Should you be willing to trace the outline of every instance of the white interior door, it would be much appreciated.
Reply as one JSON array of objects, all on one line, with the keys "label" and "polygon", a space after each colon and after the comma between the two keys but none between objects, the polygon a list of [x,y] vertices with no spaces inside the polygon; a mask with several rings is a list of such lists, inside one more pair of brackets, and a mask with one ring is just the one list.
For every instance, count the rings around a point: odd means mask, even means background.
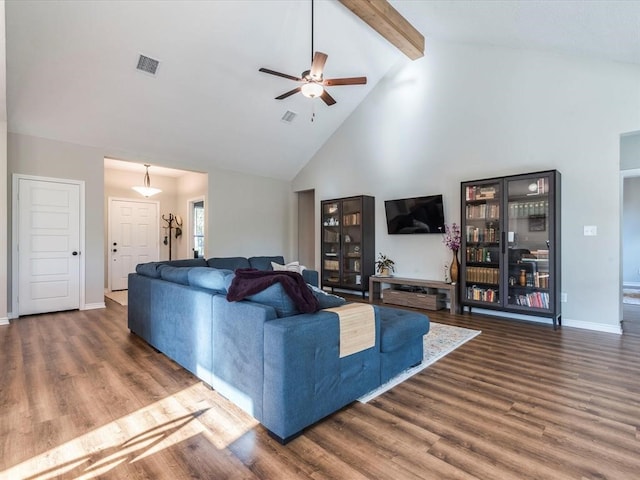
[{"label": "white interior door", "polygon": [[19,315],[78,309],[80,302],[80,185],[68,183],[27,179],[21,178],[18,183],[18,309]]},{"label": "white interior door", "polygon": [[109,208],[110,226],[109,230],[110,286],[112,291],[128,289],[128,274],[135,271],[136,264],[159,260],[159,234],[158,203],[153,201],[145,201],[110,199]]}]

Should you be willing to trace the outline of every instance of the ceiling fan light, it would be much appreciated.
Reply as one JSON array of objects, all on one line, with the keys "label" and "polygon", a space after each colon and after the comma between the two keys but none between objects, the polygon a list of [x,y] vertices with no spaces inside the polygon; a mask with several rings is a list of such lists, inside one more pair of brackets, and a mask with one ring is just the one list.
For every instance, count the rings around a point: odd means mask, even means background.
[{"label": "ceiling fan light", "polygon": [[321,96],[325,89],[320,84],[313,82],[302,84],[301,89],[301,93],[306,97],[311,98],[315,98]]}]

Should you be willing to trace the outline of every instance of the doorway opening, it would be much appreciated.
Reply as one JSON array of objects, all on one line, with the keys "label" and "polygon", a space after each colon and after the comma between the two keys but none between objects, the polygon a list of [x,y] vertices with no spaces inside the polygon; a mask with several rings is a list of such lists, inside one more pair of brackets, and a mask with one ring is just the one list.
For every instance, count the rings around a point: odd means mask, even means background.
[{"label": "doorway opening", "polygon": [[[169,168],[151,164],[149,170],[151,185],[161,191],[148,198],[132,188],[143,183],[146,169],[144,163],[104,158],[104,209],[105,213],[104,238],[105,245],[104,256],[104,285],[105,293],[127,289],[128,273],[134,272],[137,264],[146,262],[185,259],[193,257],[192,237],[187,222],[191,215],[189,200],[194,199],[201,200],[205,205],[208,192],[208,173]],[[141,208],[147,208],[150,202],[156,205],[157,222],[146,223],[140,219],[137,224],[113,226],[110,216],[110,203],[113,198]],[[130,249],[133,253],[123,261],[114,260],[114,255],[124,254],[120,248],[120,242],[111,238],[119,228],[123,228],[121,234],[137,243],[138,247],[157,245],[157,254],[139,253],[133,244]],[[170,230],[162,217],[175,219]],[[118,263],[118,268],[113,271],[114,263]]]},{"label": "doorway opening", "polygon": [[315,190],[297,191],[298,201],[298,258],[300,263],[310,268],[315,269],[315,244],[316,232],[315,209]]},{"label": "doorway opening", "polygon": [[640,234],[640,131],[622,135],[620,140],[621,196],[621,302],[622,319],[621,323],[623,334],[629,334],[640,335],[640,245],[638,241]]}]

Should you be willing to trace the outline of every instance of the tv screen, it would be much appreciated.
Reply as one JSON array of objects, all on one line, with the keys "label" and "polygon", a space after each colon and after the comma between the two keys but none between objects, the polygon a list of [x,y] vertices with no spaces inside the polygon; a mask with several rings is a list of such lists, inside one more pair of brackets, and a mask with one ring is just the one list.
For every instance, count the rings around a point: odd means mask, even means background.
[{"label": "tv screen", "polygon": [[443,199],[442,195],[427,196],[385,201],[385,208],[388,232],[390,234],[413,234],[444,233],[444,224]]}]

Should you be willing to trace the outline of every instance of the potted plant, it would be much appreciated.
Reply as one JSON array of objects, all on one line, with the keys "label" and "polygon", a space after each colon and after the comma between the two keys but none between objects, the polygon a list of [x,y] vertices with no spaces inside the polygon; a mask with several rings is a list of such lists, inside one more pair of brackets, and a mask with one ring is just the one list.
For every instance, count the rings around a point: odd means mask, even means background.
[{"label": "potted plant", "polygon": [[395,262],[380,252],[377,261],[376,259],[375,266],[376,270],[379,276],[391,276],[391,272],[395,272]]}]

